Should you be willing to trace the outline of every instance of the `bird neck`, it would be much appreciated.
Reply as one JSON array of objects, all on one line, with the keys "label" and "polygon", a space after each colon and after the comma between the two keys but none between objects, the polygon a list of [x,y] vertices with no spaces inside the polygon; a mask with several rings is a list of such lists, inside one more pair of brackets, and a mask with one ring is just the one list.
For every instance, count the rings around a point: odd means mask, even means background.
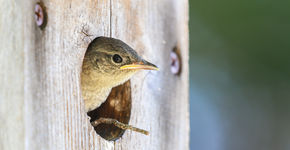
[{"label": "bird neck", "polygon": [[98,107],[104,102],[105,102],[112,88],[113,87],[109,84],[107,82],[104,76],[93,71],[88,69],[84,70],[83,70],[81,74],[81,82],[82,96],[84,100],[85,104],[85,108],[87,112],[93,110]]},{"label": "bird neck", "polygon": [[104,102],[105,102],[112,88],[121,84],[128,80],[135,72],[136,71],[125,72],[118,74],[107,73],[102,71],[95,68],[94,67],[89,61],[84,61],[81,74],[81,81],[82,95],[85,102],[86,112],[93,110],[98,107]]},{"label": "bird neck", "polygon": [[81,86],[82,90],[82,94],[85,104],[86,113],[87,112],[93,110],[97,108],[103,103],[105,102],[112,88],[113,87],[103,86],[97,81],[99,80],[92,80],[85,78],[87,77],[82,77]]}]

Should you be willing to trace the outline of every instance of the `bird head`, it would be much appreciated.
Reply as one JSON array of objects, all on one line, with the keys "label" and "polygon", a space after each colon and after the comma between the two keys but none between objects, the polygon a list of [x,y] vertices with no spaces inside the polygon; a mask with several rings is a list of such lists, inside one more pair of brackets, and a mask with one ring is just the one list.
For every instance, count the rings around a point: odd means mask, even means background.
[{"label": "bird head", "polygon": [[142,70],[158,70],[158,68],[153,64],[145,60],[137,54],[138,53],[129,46],[123,42],[117,39],[105,37],[98,37],[91,42],[85,55],[83,67],[83,71],[88,74],[92,78],[96,78],[101,84],[105,86],[109,86],[113,87],[123,83],[132,77],[137,71]]}]

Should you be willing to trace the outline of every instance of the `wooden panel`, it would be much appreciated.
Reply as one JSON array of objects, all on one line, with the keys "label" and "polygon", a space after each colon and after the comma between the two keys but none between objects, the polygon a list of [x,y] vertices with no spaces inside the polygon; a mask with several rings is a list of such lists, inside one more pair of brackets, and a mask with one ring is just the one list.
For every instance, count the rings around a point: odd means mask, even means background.
[{"label": "wooden panel", "polygon": [[[0,0],[0,56],[0,123],[0,150],[23,149],[24,147],[24,116],[23,112],[24,98],[24,66],[23,62],[24,62],[23,50],[25,46],[24,44],[25,42],[23,38],[25,33],[23,31],[26,25],[25,16],[19,15],[17,14],[27,13],[27,11],[22,9],[24,4],[22,3],[17,4],[13,1]],[[17,144],[14,143],[18,140]]]},{"label": "wooden panel", "polygon": [[[187,1],[161,0],[152,0],[148,1],[138,0],[133,1],[127,0],[112,0],[112,37],[121,39],[132,47],[147,60],[155,64],[160,68],[159,72],[152,71],[148,72],[145,71],[141,72],[132,78],[132,111],[130,124],[146,129],[150,131],[149,137],[129,131],[123,137],[123,139],[116,142],[116,149],[136,149],[140,150],[179,149],[188,149],[189,140],[188,101],[188,52],[187,5]],[[173,75],[170,71],[170,53],[176,45],[181,53],[183,66],[181,76]]]},{"label": "wooden panel", "polygon": [[[55,0],[43,0],[49,18],[46,26],[42,31],[35,25],[33,8],[36,2],[24,1],[7,1],[1,0],[0,13],[0,29],[1,33],[0,58],[0,67],[4,69],[0,73],[1,77],[0,82],[0,105],[1,110],[0,118],[2,123],[0,130],[0,149],[27,149],[31,150],[46,149],[100,149],[104,150],[115,149],[137,149],[141,150],[168,149],[188,149],[189,132],[188,109],[188,31],[187,26],[188,16],[186,0],[177,1],[171,0],[151,0],[147,1],[139,0],[132,1],[126,0],[65,0],[61,1]],[[109,142],[97,135],[90,124],[84,109],[80,88],[80,76],[82,60],[90,40],[98,36],[111,36],[121,39],[134,48],[147,60],[156,64],[160,67],[160,72],[151,72],[142,71],[131,79],[132,101],[132,107],[130,124],[150,131],[150,135],[146,136],[132,131],[126,131],[122,138],[114,142]],[[176,45],[180,51],[183,67],[179,77],[170,73],[170,52]],[[83,31],[91,36],[86,36]],[[16,146],[15,141],[19,141]]]},{"label": "wooden panel", "polygon": [[[42,30],[35,26],[35,48],[27,52],[30,60],[28,76],[29,78],[27,84],[31,84],[26,106],[27,122],[27,149],[77,149],[107,149],[113,145],[97,136],[89,121],[85,112],[80,90],[80,74],[83,58],[87,47],[91,39],[98,36],[109,36],[110,30],[110,4],[108,0],[88,1],[79,0],[69,1],[48,0],[43,2],[46,8],[48,19],[47,26]],[[93,35],[88,36],[82,32]]]}]

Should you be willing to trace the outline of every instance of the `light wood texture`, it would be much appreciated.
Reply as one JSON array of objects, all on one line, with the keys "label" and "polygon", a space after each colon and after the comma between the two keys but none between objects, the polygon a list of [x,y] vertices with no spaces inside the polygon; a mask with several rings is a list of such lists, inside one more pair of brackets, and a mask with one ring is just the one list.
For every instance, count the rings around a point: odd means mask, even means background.
[{"label": "light wood texture", "polygon": [[[0,75],[0,118],[1,122],[0,129],[0,150],[23,149],[35,150],[44,149],[87,149],[100,149],[105,150],[118,149],[135,149],[142,150],[175,149],[188,149],[189,140],[188,87],[188,5],[186,0],[130,0],[77,0],[71,1],[43,0],[48,16],[48,21],[44,30],[40,30],[34,23],[34,6],[37,1],[13,1],[1,0],[0,11],[0,64],[1,70]],[[122,138],[114,142],[108,142],[96,134],[87,117],[84,108],[80,90],[80,74],[82,62],[86,49],[90,41],[97,36],[111,36],[122,40],[138,51],[139,54],[160,68],[159,72],[149,71],[151,72],[142,71],[131,79],[132,101],[132,109],[129,124],[148,130],[151,134],[147,136],[131,131],[126,131]],[[182,71],[180,77],[170,73],[170,52],[176,45],[180,49],[182,60]],[[84,31],[93,36],[87,36],[81,32]]]},{"label": "light wood texture", "polygon": [[[27,13],[27,10],[22,9],[25,4],[21,2],[17,4],[13,1],[0,0],[0,56],[0,123],[0,150],[19,149],[23,149],[25,140],[24,139],[24,107],[23,109],[24,101],[24,55],[25,39],[23,39],[24,35],[24,26],[27,24],[23,21],[26,17],[18,14]],[[17,144],[14,143],[17,141]]]}]

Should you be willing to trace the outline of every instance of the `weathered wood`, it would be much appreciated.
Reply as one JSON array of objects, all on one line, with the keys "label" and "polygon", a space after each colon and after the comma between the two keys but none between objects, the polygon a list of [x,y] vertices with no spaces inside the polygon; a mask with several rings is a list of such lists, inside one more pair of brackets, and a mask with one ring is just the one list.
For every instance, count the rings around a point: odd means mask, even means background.
[{"label": "weathered wood", "polygon": [[[188,149],[188,133],[189,129],[188,114],[188,93],[187,89],[188,83],[188,66],[187,41],[188,37],[187,26],[187,1],[169,1],[165,0],[151,1],[134,1],[112,0],[112,36],[123,40],[134,48],[146,59],[160,67],[160,72],[142,72],[134,77],[131,81],[132,85],[132,111],[130,123],[136,126],[150,131],[150,137],[143,137],[135,133],[125,134],[122,140],[116,141],[116,149]],[[183,71],[180,77],[172,75],[170,71],[170,53],[173,49],[175,45],[180,48],[184,65]]]},{"label": "weathered wood", "polygon": [[[72,1],[44,0],[43,2],[46,8],[48,19],[46,26],[42,31],[35,25],[33,7],[36,2],[24,1],[9,1],[1,0],[0,11],[0,43],[0,66],[2,70],[0,74],[0,104],[1,112],[0,117],[1,121],[0,130],[0,149],[27,149],[31,150],[38,149],[134,149],[142,150],[173,149],[188,149],[189,136],[188,91],[188,31],[187,27],[188,15],[186,0],[151,0],[147,1],[141,0],[132,1],[126,0],[76,0]],[[138,51],[145,59],[158,65],[160,72],[148,72],[142,71],[131,79],[132,101],[132,108],[129,124],[148,130],[151,134],[147,136],[131,131],[126,131],[122,138],[114,142],[109,142],[98,136],[90,123],[85,112],[80,90],[80,75],[83,57],[90,40],[98,36],[111,36],[122,40]],[[170,52],[176,45],[180,51],[183,67],[179,77],[170,73]],[[85,35],[83,31],[91,36]]]},{"label": "weathered wood", "polygon": [[[27,24],[24,20],[26,16],[18,15],[19,14],[27,13],[27,10],[21,9],[26,5],[20,1],[18,5],[13,1],[0,0],[0,57],[0,124],[0,150],[19,149],[24,149],[25,140],[24,139],[25,134],[24,129],[24,107],[23,109],[24,101],[24,54],[25,44],[26,40],[22,38],[25,36],[24,29]],[[17,144],[14,143],[17,141]]]}]

